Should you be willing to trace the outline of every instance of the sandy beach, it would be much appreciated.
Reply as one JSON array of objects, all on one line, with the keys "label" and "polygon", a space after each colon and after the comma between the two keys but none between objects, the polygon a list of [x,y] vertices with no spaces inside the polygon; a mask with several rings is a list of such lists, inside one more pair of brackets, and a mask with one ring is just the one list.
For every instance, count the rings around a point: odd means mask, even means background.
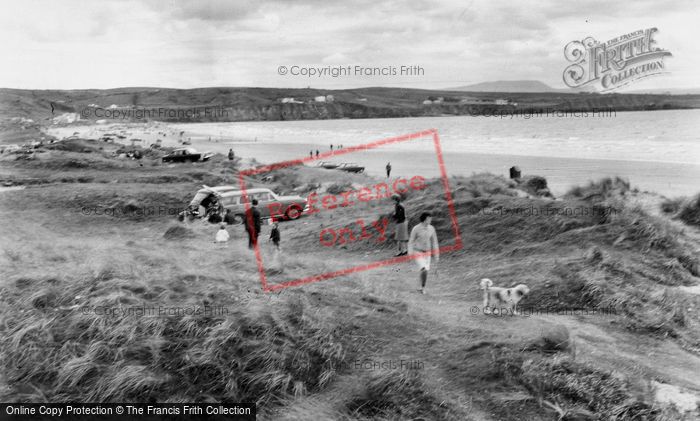
[{"label": "sandy beach", "polygon": [[[448,175],[467,175],[484,172],[507,176],[510,166],[518,166],[524,174],[534,174],[546,177],[553,195],[561,195],[572,187],[605,177],[619,176],[630,181],[633,186],[643,191],[651,191],[668,197],[689,196],[698,192],[697,181],[700,177],[700,164],[619,159],[600,159],[523,155],[512,153],[479,153],[450,150],[443,154]],[[160,122],[140,123],[58,127],[51,128],[47,131],[60,139],[78,133],[81,137],[98,139],[107,133],[122,133],[126,138],[123,143],[130,144],[129,138],[143,139],[137,145],[148,146],[160,138],[162,146],[175,147],[182,146],[182,141],[189,141],[196,150],[226,154],[230,148],[250,166],[254,162],[266,164],[307,157],[311,151],[330,152],[327,133],[314,137],[308,137],[313,141],[303,142],[289,134],[291,141],[283,142],[273,138],[255,138],[249,139],[229,134],[217,135],[209,125],[195,124],[173,124]],[[386,162],[392,162],[392,175],[436,177],[440,174],[432,142],[425,142],[414,149],[406,149],[403,145],[388,147],[323,159],[334,162],[354,162],[365,167],[368,174],[376,176],[383,175]],[[357,133],[357,138],[364,141],[377,140],[368,138],[367,133]]]}]

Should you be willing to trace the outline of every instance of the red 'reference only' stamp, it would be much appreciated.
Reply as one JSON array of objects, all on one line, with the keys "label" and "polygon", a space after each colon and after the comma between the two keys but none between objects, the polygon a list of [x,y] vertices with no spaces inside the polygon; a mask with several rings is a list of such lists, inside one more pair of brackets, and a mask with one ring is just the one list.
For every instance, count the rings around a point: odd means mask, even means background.
[{"label": "red 'reference only' stamp", "polygon": [[[271,164],[239,171],[239,182],[247,215],[251,205],[249,201],[244,177],[258,175],[279,169],[302,165],[312,162],[378,148],[419,139],[432,138],[448,213],[455,243],[440,247],[438,251],[441,254],[461,249],[463,245],[457,220],[454,203],[444,162],[438,133],[435,128],[423,131],[379,140],[364,144],[329,151],[313,156]],[[337,195],[312,193],[307,198],[307,207],[303,214],[308,215],[351,205],[357,202],[365,202],[387,198],[396,193],[405,193],[412,190],[421,190],[425,188],[425,178],[421,176],[414,176],[409,178],[400,178],[387,183],[378,183],[373,186],[341,193]],[[311,275],[281,283],[269,284],[266,273],[259,242],[254,247],[255,255],[263,291],[271,292],[290,287],[312,283],[350,274],[417,259],[435,253],[430,251],[395,257],[333,271]],[[388,219],[384,218],[367,224],[361,219],[355,222],[359,225],[361,239],[368,239],[373,235],[377,237],[377,242],[387,240]],[[323,228],[319,235],[319,244],[328,247],[357,239],[347,228],[338,230]],[[286,210],[274,203],[268,210],[273,221],[285,214]]]}]

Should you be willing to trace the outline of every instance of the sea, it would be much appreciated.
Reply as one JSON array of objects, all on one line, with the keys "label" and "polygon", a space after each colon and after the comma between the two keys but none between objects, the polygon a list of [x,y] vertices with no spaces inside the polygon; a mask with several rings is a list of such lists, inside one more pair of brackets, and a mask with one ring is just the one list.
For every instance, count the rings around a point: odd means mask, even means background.
[{"label": "sea", "polygon": [[[420,176],[433,177],[441,175],[438,150],[441,154],[447,176],[489,172],[507,176],[511,166],[518,166],[523,175],[534,174],[546,177],[550,188],[555,194],[562,194],[572,187],[605,177],[622,177],[641,190],[654,192],[670,197],[692,195],[700,192],[700,110],[663,110],[654,111],[590,113],[477,116],[451,116],[410,118],[315,120],[173,124],[175,130],[183,130],[199,147],[225,153],[230,147],[238,156],[255,159],[258,163],[271,163],[308,157],[319,150],[319,161],[352,162],[364,167],[369,175],[384,175],[386,163],[391,163],[393,176]],[[371,143],[384,139],[430,130],[436,130],[439,141],[438,149],[431,135],[360,151],[336,155],[339,149]],[[316,160],[305,164],[314,165]]]}]

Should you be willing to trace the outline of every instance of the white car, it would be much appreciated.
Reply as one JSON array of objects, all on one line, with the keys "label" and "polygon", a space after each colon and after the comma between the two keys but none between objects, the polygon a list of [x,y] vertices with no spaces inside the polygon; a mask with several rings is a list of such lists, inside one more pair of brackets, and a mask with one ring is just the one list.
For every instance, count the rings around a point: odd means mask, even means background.
[{"label": "white car", "polygon": [[[244,223],[246,206],[242,191],[237,186],[230,186],[204,187],[198,191],[185,212],[181,213],[181,220],[188,214],[192,217],[203,217],[211,212],[217,212],[224,215],[228,209],[233,215],[235,223]],[[263,219],[273,218],[278,219],[298,219],[308,208],[306,199],[299,196],[279,196],[271,190],[266,188],[253,188],[245,190],[247,197],[250,202],[254,199],[258,200],[258,208]]]}]

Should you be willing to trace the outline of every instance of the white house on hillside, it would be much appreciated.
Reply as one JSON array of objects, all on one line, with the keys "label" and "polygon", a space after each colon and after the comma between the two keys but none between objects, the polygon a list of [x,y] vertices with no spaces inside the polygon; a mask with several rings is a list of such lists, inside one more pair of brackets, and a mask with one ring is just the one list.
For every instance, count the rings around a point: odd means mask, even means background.
[{"label": "white house on hillside", "polygon": [[323,96],[318,96],[314,97],[314,101],[317,102],[334,102],[334,96],[332,95],[327,95]]},{"label": "white house on hillside", "polygon": [[294,103],[301,104],[304,102],[295,100],[293,97],[284,97],[286,98],[281,98],[280,101],[282,103]]}]

